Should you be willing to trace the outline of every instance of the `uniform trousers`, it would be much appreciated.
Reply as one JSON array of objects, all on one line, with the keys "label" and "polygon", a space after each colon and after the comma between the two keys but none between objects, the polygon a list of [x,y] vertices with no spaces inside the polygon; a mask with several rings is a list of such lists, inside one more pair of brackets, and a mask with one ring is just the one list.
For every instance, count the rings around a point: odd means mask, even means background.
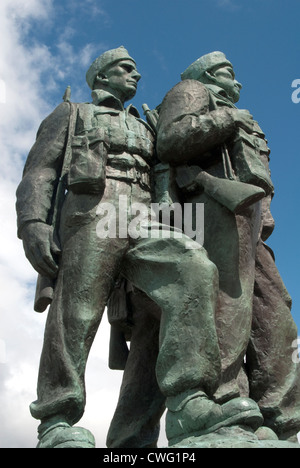
[{"label": "uniform trousers", "polygon": [[220,357],[214,317],[218,287],[218,272],[203,248],[187,249],[186,242],[192,243],[187,236],[162,238],[162,225],[155,223],[152,227],[161,236],[134,239],[129,236],[100,238],[96,233],[99,220],[99,203],[110,203],[114,205],[118,216],[119,195],[126,196],[130,204],[137,202],[150,205],[150,193],[138,184],[130,181],[107,178],[105,191],[100,201],[99,196],[68,193],[62,210],[60,236],[62,251],[59,272],[53,300],[48,313],[38,379],[37,400],[31,404],[32,417],[43,420],[59,415],[72,425],[79,421],[84,411],[85,403],[85,388],[84,377],[87,358],[106,305],[117,278],[121,274],[157,304],[161,310],[158,358],[156,364],[156,376],[160,391],[165,397],[172,396],[190,389],[201,389],[209,395],[213,394],[218,385],[220,376]]},{"label": "uniform trousers", "polygon": [[249,388],[250,396],[257,402],[264,417],[265,424],[273,429],[281,439],[288,439],[297,443],[297,433],[300,429],[300,365],[295,346],[297,346],[297,327],[291,314],[292,301],[280,275],[277,269],[273,253],[269,247],[260,240],[256,250],[256,269],[254,289],[252,327],[246,360],[246,369],[249,381]]},{"label": "uniform trousers", "polygon": [[266,425],[270,427],[283,439],[296,440],[296,435],[300,428],[300,364],[292,360],[293,350],[292,345],[297,339],[297,328],[291,314],[291,299],[278,272],[272,252],[261,240],[262,218],[260,203],[254,204],[241,215],[235,215],[206,195],[195,196],[194,202],[204,202],[205,218],[205,238],[204,245],[212,262],[218,267],[219,277],[219,293],[216,311],[216,324],[220,348],[222,367],[221,385],[213,397],[221,403],[240,394],[240,379],[245,357],[250,397],[257,402],[264,417]]}]

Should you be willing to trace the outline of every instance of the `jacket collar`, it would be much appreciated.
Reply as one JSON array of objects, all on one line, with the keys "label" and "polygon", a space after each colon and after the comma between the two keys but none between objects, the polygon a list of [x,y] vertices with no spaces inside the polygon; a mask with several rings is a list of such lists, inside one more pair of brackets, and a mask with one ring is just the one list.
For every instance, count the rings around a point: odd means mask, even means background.
[{"label": "jacket collar", "polygon": [[[112,108],[119,111],[123,111],[124,107],[121,101],[112,94],[104,90],[101,90],[97,89],[92,91],[93,104],[97,106],[103,106],[108,108]],[[125,109],[127,113],[129,113],[138,118],[140,117],[138,110],[131,104]]]},{"label": "jacket collar", "polygon": [[218,99],[222,101],[228,106],[233,108],[237,108],[236,107],[233,102],[229,99],[227,94],[224,89],[216,85],[209,84],[205,84],[205,85]]}]

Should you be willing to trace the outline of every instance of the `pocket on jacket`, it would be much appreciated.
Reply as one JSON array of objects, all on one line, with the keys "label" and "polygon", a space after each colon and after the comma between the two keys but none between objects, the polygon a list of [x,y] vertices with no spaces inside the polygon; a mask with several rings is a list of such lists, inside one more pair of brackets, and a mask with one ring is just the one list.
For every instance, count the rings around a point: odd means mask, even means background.
[{"label": "pocket on jacket", "polygon": [[104,133],[98,128],[97,130],[85,135],[77,135],[73,136],[71,141],[72,153],[70,168],[68,176],[68,188],[75,193],[81,193],[102,194],[105,187],[107,152],[108,145],[106,144]]},{"label": "pocket on jacket", "polygon": [[229,149],[230,154],[235,172],[240,181],[258,186],[264,189],[267,194],[271,193],[274,189],[270,176],[270,172],[265,166],[262,161],[263,155],[268,155],[269,151],[266,141],[261,138],[252,135],[248,135],[244,130],[239,129],[236,137]]}]

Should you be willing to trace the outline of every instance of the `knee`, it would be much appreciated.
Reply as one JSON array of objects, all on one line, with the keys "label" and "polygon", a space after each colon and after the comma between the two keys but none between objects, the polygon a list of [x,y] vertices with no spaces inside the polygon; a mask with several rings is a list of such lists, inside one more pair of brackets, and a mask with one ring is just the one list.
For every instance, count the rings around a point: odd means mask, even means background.
[{"label": "knee", "polygon": [[189,276],[199,280],[200,279],[212,285],[218,285],[219,277],[218,270],[216,266],[209,258],[205,249],[203,247],[202,249],[189,251],[189,253],[185,257],[184,264],[189,273]]},{"label": "knee", "polygon": [[217,275],[218,274],[218,270],[215,264],[211,261],[205,248],[201,248],[201,249],[191,251],[192,255],[191,256],[191,263],[198,265],[204,270],[205,270],[213,276]]}]

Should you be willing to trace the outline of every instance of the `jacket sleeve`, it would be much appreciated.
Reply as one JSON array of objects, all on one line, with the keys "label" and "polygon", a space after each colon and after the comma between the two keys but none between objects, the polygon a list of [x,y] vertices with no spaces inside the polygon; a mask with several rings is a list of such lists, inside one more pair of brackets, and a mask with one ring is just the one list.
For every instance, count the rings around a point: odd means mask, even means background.
[{"label": "jacket sleeve", "polygon": [[70,103],[64,102],[57,107],[42,123],[38,131],[36,141],[29,154],[24,168],[22,180],[17,189],[17,199],[16,204],[18,231],[18,236],[21,237],[21,230],[26,223],[33,221],[39,221],[47,223],[57,185],[60,175],[67,138],[70,112]]},{"label": "jacket sleeve", "polygon": [[210,111],[210,99],[209,92],[203,84],[195,80],[183,80],[174,87],[166,96],[162,104],[158,124],[157,151],[159,159],[174,165],[186,163],[196,158],[200,165],[206,152],[222,144],[235,133],[236,127],[232,114],[232,109],[224,107],[216,110]]}]

